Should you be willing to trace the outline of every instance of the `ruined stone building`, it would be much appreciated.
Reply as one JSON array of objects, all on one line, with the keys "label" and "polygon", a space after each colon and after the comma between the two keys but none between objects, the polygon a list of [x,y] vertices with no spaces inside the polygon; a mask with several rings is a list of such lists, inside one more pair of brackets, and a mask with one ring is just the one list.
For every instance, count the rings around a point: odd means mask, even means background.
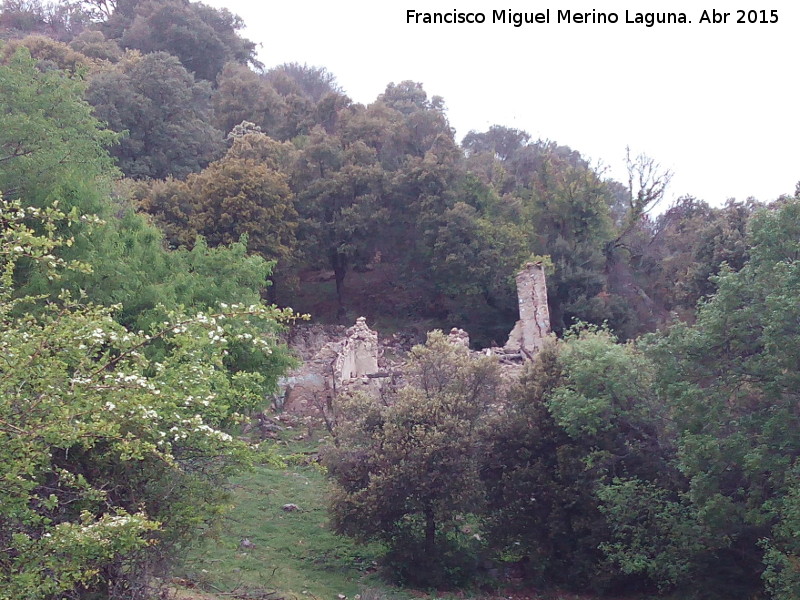
[{"label": "ruined stone building", "polygon": [[[288,411],[299,413],[315,412],[322,403],[329,405],[333,398],[344,390],[357,388],[378,393],[386,382],[398,375],[402,382],[402,361],[388,362],[383,358],[384,346],[377,333],[369,328],[364,317],[359,317],[354,326],[342,333],[341,328],[333,328],[328,335],[313,334],[303,338],[302,348],[295,347],[304,361],[283,382],[285,392],[281,404]],[[534,357],[542,348],[551,331],[544,269],[540,263],[527,263],[516,277],[520,317],[503,348],[484,349],[483,354],[495,355],[510,368]],[[447,338],[454,344],[469,348],[469,336],[465,330],[453,328]],[[518,377],[519,366],[514,371]]]}]

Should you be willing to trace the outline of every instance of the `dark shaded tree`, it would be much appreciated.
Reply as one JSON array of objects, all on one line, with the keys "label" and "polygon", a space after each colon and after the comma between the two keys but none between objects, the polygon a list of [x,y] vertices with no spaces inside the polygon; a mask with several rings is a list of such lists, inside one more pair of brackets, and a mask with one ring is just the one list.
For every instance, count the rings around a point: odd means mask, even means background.
[{"label": "dark shaded tree", "polygon": [[491,154],[501,161],[507,161],[512,159],[530,142],[530,134],[521,130],[495,125],[490,127],[488,131],[481,133],[472,130],[463,138],[462,145],[468,156],[485,153]]},{"label": "dark shaded tree", "polygon": [[322,126],[326,132],[332,134],[336,133],[336,122],[340,110],[348,106],[351,102],[337,84],[334,76],[324,68],[295,63],[286,63],[269,70],[264,75],[264,79],[278,94],[283,101],[284,110],[281,125],[273,132],[277,139],[289,140],[299,136],[308,135],[315,126]]},{"label": "dark shaded tree", "polygon": [[385,175],[377,161],[376,152],[361,142],[345,146],[338,137],[328,135],[320,128],[316,128],[298,156],[293,185],[297,192],[299,213],[307,220],[302,236],[306,247],[318,249],[319,262],[334,271],[338,301],[341,308],[345,305],[345,277],[352,267],[370,261],[377,247],[381,232],[381,223],[384,216],[381,204]]},{"label": "dark shaded tree", "polygon": [[179,0],[156,1],[147,0],[121,3],[117,3],[111,15],[102,25],[102,30],[109,37],[118,41],[122,48],[137,49],[144,53],[165,52],[177,57],[183,66],[198,79],[214,83],[227,62],[258,65],[255,56],[255,44],[241,37],[238,32],[243,26],[242,20],[225,9],[217,9],[198,2]]},{"label": "dark shaded tree", "polygon": [[748,259],[747,223],[759,205],[754,202],[741,203],[730,200],[723,208],[712,208],[706,203],[689,197],[682,199],[655,220],[643,222],[636,236],[630,236],[626,243],[630,253],[630,268],[649,297],[662,306],[664,311],[672,311],[681,318],[692,320],[698,301],[711,297],[716,290],[715,276],[719,274],[725,264],[734,271],[740,270]]},{"label": "dark shaded tree", "polygon": [[608,562],[601,548],[612,539],[612,530],[597,498],[605,482],[615,478],[636,477],[670,484],[680,476],[670,464],[676,450],[669,443],[666,415],[653,389],[654,366],[633,345],[619,345],[607,331],[593,329],[571,332],[565,339],[543,349],[512,392],[510,407],[487,428],[487,447],[482,472],[492,510],[487,516],[493,540],[501,554],[526,562],[529,578],[581,590],[616,591],[646,588],[649,582],[627,577]]},{"label": "dark shaded tree", "polygon": [[82,7],[80,2],[65,1],[59,2],[44,2],[40,0],[6,0],[0,7],[0,29],[3,33],[0,37],[21,37],[28,34],[43,35],[62,42],[68,42],[91,25],[92,19],[91,14]]},{"label": "dark shaded tree", "polygon": [[182,67],[177,58],[162,52],[147,55],[131,54],[117,64],[92,78],[85,97],[94,107],[95,115],[116,132],[126,132],[119,144],[110,149],[121,170],[129,177],[162,179],[171,176],[182,178],[190,173],[199,171],[223,152],[222,133],[212,125],[211,90],[208,83],[195,81],[194,77]]},{"label": "dark shaded tree", "polygon": [[119,61],[122,57],[122,51],[116,42],[113,40],[106,39],[102,32],[97,30],[86,30],[76,37],[70,43],[70,47],[74,50],[92,59],[108,61],[114,63]]},{"label": "dark shaded tree", "polygon": [[298,95],[306,98],[315,104],[319,103],[324,97],[330,94],[342,94],[343,90],[339,86],[334,75],[325,68],[296,63],[286,63],[268,70],[264,78],[283,96]]},{"label": "dark shaded tree", "polygon": [[467,178],[458,195],[460,200],[442,214],[431,255],[430,275],[442,300],[446,300],[447,320],[457,326],[468,328],[472,339],[479,347],[503,342],[518,317],[517,312],[518,303],[514,282],[516,271],[530,255],[525,232],[517,223],[496,218],[497,209],[493,204],[499,201],[490,189],[483,188],[482,184]]},{"label": "dark shaded tree", "polygon": [[336,435],[337,446],[326,449],[324,460],[334,485],[331,507],[334,529],[358,539],[376,539],[385,541],[389,548],[387,559],[398,579],[414,585],[450,586],[473,576],[475,559],[469,560],[470,546],[475,546],[473,514],[481,507],[482,493],[478,472],[478,430],[499,383],[496,363],[487,356],[472,360],[466,347],[454,345],[439,331],[429,333],[427,344],[412,349],[408,365],[409,386],[401,390],[386,405],[359,395],[342,408]]},{"label": "dark shaded tree", "polygon": [[578,319],[599,324],[607,320],[617,328],[624,316],[616,313],[616,304],[607,289],[605,246],[614,234],[613,225],[609,212],[609,190],[596,173],[583,164],[573,165],[569,154],[565,157],[554,148],[554,152],[547,157],[530,184],[530,196],[527,202],[527,218],[530,225],[530,242],[534,253],[551,256],[555,269],[554,274],[548,280],[548,300],[550,304],[552,325],[560,333]]}]

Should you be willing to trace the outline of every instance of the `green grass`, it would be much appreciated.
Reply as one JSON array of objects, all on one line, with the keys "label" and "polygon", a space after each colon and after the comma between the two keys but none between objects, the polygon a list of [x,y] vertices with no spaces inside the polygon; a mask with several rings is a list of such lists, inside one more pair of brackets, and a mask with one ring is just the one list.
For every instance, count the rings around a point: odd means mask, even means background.
[{"label": "green grass", "polygon": [[[393,588],[380,579],[376,568],[382,549],[378,544],[358,545],[351,540],[335,534],[329,529],[326,504],[327,482],[322,470],[314,464],[303,464],[303,456],[316,451],[317,441],[307,439],[277,442],[276,446],[287,459],[288,466],[260,465],[250,473],[230,480],[231,509],[222,520],[218,528],[207,534],[205,542],[187,550],[182,562],[173,572],[173,576],[185,583],[172,591],[174,600],[220,600],[227,598],[279,600],[338,600],[340,594],[352,600],[360,593],[362,600],[405,600],[409,598],[507,600],[592,600],[592,596],[560,593],[556,590],[537,592],[530,589],[515,590],[512,586],[485,595],[473,589],[447,594]],[[286,512],[281,507],[290,503],[298,505],[299,511]],[[246,538],[256,545],[252,548],[241,548],[241,541]],[[295,429],[283,436],[288,438],[300,432]],[[201,595],[199,589],[210,593]]]},{"label": "green grass", "polygon": [[[361,546],[346,538],[338,536],[329,529],[326,507],[326,483],[324,474],[314,465],[295,465],[284,468],[263,465],[231,481],[232,508],[224,518],[219,529],[208,536],[205,544],[189,550],[175,575],[208,590],[227,593],[236,590],[270,589],[285,597],[293,596],[336,600],[339,594],[352,598],[366,587],[382,586],[374,570],[381,549],[377,546]],[[281,508],[288,503],[296,504],[300,510],[288,513]],[[252,548],[242,548],[241,541],[246,538],[256,545]]]}]

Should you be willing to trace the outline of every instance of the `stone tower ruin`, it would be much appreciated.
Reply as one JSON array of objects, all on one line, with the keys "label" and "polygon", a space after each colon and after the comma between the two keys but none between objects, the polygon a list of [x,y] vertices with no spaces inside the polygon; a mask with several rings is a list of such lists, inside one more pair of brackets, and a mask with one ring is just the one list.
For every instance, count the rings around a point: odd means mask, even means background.
[{"label": "stone tower ruin", "polygon": [[542,349],[544,342],[550,331],[550,320],[547,296],[545,273],[541,263],[528,262],[516,276],[516,281],[520,318],[515,325],[504,348],[505,352],[518,352],[527,359],[531,359]]}]

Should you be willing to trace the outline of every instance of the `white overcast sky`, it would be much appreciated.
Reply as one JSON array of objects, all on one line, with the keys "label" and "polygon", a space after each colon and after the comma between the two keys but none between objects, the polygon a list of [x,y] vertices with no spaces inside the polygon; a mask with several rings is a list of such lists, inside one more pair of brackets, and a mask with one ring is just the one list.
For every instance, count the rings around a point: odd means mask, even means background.
[{"label": "white overcast sky", "polygon": [[[754,0],[708,2],[600,1],[594,4],[575,2],[420,2],[325,0],[258,2],[251,0],[205,0],[210,5],[227,8],[244,19],[247,27],[243,35],[260,44],[259,58],[268,67],[291,61],[326,67],[353,100],[367,104],[375,100],[389,82],[420,81],[429,95],[444,96],[449,119],[459,141],[471,130],[485,131],[493,123],[526,130],[533,136],[571,146],[593,162],[607,166],[609,174],[623,181],[625,147],[647,154],[675,173],[667,199],[689,194],[717,205],[729,197],[768,200],[793,192],[800,175],[800,126],[797,63],[800,45],[800,3],[777,1],[770,5]],[[488,16],[484,25],[407,25],[406,10],[450,12],[457,6],[459,11],[482,11]],[[685,11],[692,24],[644,26],[623,23],[626,11]],[[556,24],[556,9],[617,11],[620,24]],[[494,7],[527,12],[551,9],[551,23],[515,26],[490,23]],[[735,24],[736,8],[755,9],[778,9],[778,24]],[[699,24],[703,9],[731,12],[727,24]]]}]

